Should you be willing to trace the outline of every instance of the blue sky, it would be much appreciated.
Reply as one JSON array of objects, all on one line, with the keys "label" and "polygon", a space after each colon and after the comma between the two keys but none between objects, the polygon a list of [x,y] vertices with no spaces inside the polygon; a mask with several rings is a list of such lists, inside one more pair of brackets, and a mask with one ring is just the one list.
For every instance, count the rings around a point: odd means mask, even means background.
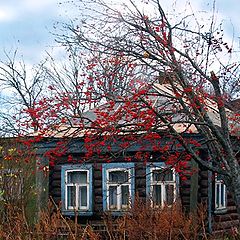
[{"label": "blue sky", "polygon": [[[50,51],[52,47],[56,45],[54,41],[54,37],[51,33],[53,30],[53,24],[57,21],[66,22],[70,19],[69,15],[73,16],[73,11],[70,4],[59,4],[59,0],[0,0],[0,60],[4,57],[3,51],[9,52],[18,49],[19,54],[22,54],[26,62],[32,63],[36,63],[45,57],[45,51]],[[240,20],[239,16],[240,8],[239,0],[217,0],[217,10],[219,14],[218,18],[224,20],[226,31],[231,39],[233,29],[235,32],[235,39],[240,36]],[[201,0],[193,0],[193,6],[198,10],[209,10],[209,8],[211,1]],[[187,2],[184,0],[176,0],[182,2]],[[135,0],[139,2],[143,0]]]},{"label": "blue sky", "polygon": [[[231,38],[233,31],[236,38],[240,37],[240,20],[239,16],[240,8],[240,1],[238,0],[216,0],[216,10],[218,14],[218,18],[219,20],[223,20],[226,32]],[[207,9],[207,8],[210,4],[212,1],[206,0],[208,1],[202,0],[201,1],[200,8]],[[199,0],[195,0],[197,1]]]},{"label": "blue sky", "polygon": [[4,51],[8,52],[18,49],[19,54],[23,54],[23,58],[28,62],[36,62],[43,58],[45,51],[50,49],[55,44],[53,35],[49,32],[53,32],[53,24],[57,21],[66,21],[66,16],[64,16],[64,9],[62,9],[58,3],[58,0],[0,0],[0,58],[2,58]]}]

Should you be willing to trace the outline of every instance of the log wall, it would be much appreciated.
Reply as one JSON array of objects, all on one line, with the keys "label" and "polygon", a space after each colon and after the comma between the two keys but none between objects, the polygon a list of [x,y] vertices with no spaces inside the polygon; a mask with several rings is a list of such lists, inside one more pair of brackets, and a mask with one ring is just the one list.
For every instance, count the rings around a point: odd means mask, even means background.
[{"label": "log wall", "polygon": [[[201,203],[205,206],[206,214],[206,228],[208,231],[210,227],[214,234],[219,234],[232,229],[235,226],[239,223],[235,205],[232,197],[230,193],[227,194],[227,211],[220,213],[216,213],[214,210],[214,197],[208,195],[214,193],[214,180],[211,184],[209,181],[209,171],[200,167],[199,170],[196,174],[198,175],[197,182],[197,204]],[[98,221],[103,217],[103,213],[102,177],[101,165],[105,162],[100,160],[98,163],[93,163],[93,210],[94,214],[90,217],[81,217],[81,221]],[[61,166],[67,162],[66,159],[62,159],[59,163],[50,169],[49,180],[49,193],[56,203],[59,204],[61,203]],[[135,192],[142,200],[146,199],[146,165],[142,162],[135,162]],[[191,193],[191,174],[185,180],[179,179],[179,197],[182,203],[184,209],[188,212],[190,211]],[[210,220],[211,222],[209,226],[209,222],[208,214],[210,214]],[[120,159],[116,160],[119,162],[125,162]]]}]

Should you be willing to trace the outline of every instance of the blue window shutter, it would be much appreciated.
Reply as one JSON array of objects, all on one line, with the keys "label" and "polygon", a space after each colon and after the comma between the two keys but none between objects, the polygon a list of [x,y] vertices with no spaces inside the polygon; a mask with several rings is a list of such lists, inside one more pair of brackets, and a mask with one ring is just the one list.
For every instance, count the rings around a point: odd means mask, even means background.
[{"label": "blue window shutter", "polygon": [[70,216],[75,215],[75,214],[74,210],[69,210],[65,209],[65,175],[66,171],[71,170],[88,170],[89,176],[89,198],[88,200],[89,206],[88,210],[80,210],[78,211],[78,215],[83,216],[88,216],[93,214],[93,169],[92,164],[69,164],[67,165],[62,165],[61,168],[61,192],[62,208],[62,212],[64,215],[68,215]]},{"label": "blue window shutter", "polygon": [[107,164],[103,164],[102,167],[102,183],[103,199],[103,210],[106,211],[107,209],[107,187],[106,183],[107,179],[107,174],[106,172],[107,168]]},{"label": "blue window shutter", "polygon": [[[134,167],[135,167],[134,163],[106,163],[102,164],[102,182],[103,200],[103,210],[105,211],[109,210],[107,208],[107,170],[113,169],[117,169],[119,168],[124,169],[128,169],[130,170],[131,178],[131,199],[132,203],[134,202],[135,190],[135,171]],[[113,211],[112,213],[116,215],[121,214],[121,211]]]}]

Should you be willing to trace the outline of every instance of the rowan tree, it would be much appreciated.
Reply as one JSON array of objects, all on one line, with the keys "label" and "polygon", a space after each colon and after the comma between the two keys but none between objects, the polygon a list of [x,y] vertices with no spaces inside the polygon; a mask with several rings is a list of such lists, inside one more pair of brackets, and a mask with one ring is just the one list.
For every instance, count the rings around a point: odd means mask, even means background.
[{"label": "rowan tree", "polygon": [[[123,152],[133,144],[147,141],[152,147],[152,151],[164,153],[166,163],[180,170],[189,159],[193,159],[198,163],[210,170],[222,174],[227,185],[232,191],[240,215],[240,166],[237,158],[239,145],[239,114],[229,109],[228,102],[237,96],[240,84],[239,79],[239,65],[237,61],[224,63],[227,56],[233,56],[234,50],[224,39],[224,32],[220,26],[215,26],[215,17],[214,13],[210,18],[209,24],[197,22],[194,13],[186,16],[180,15],[175,18],[165,12],[159,0],[151,0],[143,2],[139,5],[131,0],[121,5],[112,5],[100,0],[93,1],[79,1],[80,17],[75,25],[67,25],[68,34],[61,35],[57,40],[70,49],[77,49],[85,59],[85,64],[78,76],[75,87],[81,91],[81,99],[77,99],[79,105],[77,114],[70,114],[70,107],[76,99],[75,92],[66,92],[61,95],[57,89],[52,88],[52,96],[39,102],[41,109],[38,114],[39,119],[50,119],[49,124],[42,122],[40,133],[45,136],[61,131],[62,136],[72,137],[83,136],[87,151],[85,161],[95,155],[99,157],[103,148],[111,152],[112,143],[119,141],[119,148]],[[198,153],[202,145],[208,148],[209,159],[204,158]],[[149,154],[145,152],[143,146],[142,153],[136,153],[134,159],[150,158]],[[185,138],[187,134],[198,134],[202,136],[201,141],[197,141],[193,138]],[[158,144],[162,136],[168,136],[169,142],[163,145]],[[184,148],[184,151],[171,151],[176,144]],[[53,161],[54,151],[47,154]],[[142,11],[142,5],[151,11]],[[131,161],[131,157],[125,156],[126,161]],[[109,154],[109,161],[115,156]]]}]

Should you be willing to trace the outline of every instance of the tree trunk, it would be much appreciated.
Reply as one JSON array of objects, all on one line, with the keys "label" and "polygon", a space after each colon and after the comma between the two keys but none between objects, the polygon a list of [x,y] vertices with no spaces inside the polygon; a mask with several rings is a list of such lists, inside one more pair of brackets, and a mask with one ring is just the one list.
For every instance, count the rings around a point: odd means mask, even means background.
[{"label": "tree trunk", "polygon": [[234,171],[232,171],[230,184],[229,189],[231,189],[231,190],[233,194],[234,199],[238,214],[240,220],[240,171],[239,166],[236,170],[235,168]]}]

